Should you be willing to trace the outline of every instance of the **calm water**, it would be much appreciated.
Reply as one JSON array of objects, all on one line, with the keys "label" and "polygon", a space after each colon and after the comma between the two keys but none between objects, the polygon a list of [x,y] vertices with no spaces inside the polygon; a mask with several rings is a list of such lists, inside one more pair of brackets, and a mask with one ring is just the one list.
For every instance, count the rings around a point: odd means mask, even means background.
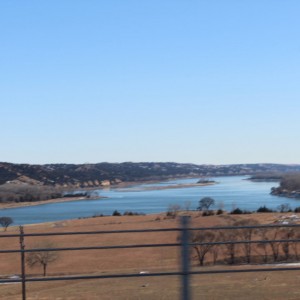
[{"label": "calm water", "polygon": [[106,199],[75,201],[71,202],[46,204],[37,206],[0,210],[0,216],[9,216],[13,218],[16,225],[38,223],[44,222],[78,218],[91,216],[95,214],[100,214],[111,215],[114,210],[122,212],[128,210],[136,212],[151,213],[163,212],[167,210],[169,205],[176,204],[183,206],[186,201],[191,201],[190,209],[196,209],[200,199],[206,196],[214,198],[216,202],[215,210],[222,204],[225,210],[231,210],[237,207],[248,210],[254,210],[263,205],[275,209],[279,204],[288,203],[293,207],[300,206],[300,200],[272,196],[269,194],[271,187],[279,185],[276,182],[260,183],[244,180],[246,177],[236,176],[233,177],[218,177],[213,179],[219,183],[211,186],[174,189],[143,191],[136,191],[140,188],[151,186],[161,186],[182,183],[195,183],[198,179],[184,179],[158,183],[159,184],[148,184],[138,185],[125,189],[113,189],[100,191],[101,196],[105,196],[110,197]]}]

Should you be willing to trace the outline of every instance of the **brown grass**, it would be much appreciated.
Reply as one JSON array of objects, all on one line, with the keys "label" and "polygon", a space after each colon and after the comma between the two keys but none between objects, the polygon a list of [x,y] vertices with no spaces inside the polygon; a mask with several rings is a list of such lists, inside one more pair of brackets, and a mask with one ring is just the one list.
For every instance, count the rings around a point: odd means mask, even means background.
[{"label": "brown grass", "polygon": [[[37,300],[50,299],[150,299],[180,299],[180,277],[160,277],[156,278],[144,277],[143,278],[119,279],[110,279],[33,283],[27,283],[27,299]],[[60,252],[60,259],[48,266],[48,274],[52,276],[59,275],[138,273],[142,271],[156,272],[161,271],[174,271],[179,269],[179,249],[173,248],[144,248],[140,249],[77,251]],[[249,273],[210,275],[192,275],[191,286],[194,299],[300,299],[300,292],[298,288],[300,274],[296,271],[289,272]],[[158,228],[167,228],[178,227],[178,219],[164,219],[164,214],[158,215],[109,217],[102,217],[25,226],[25,232],[50,232],[112,230]],[[62,236],[38,238],[50,240],[58,247],[97,245],[116,245],[144,243],[171,243],[177,240],[177,233],[164,232],[162,233],[141,233],[77,236]],[[20,263],[19,254],[0,254],[0,276],[6,276],[20,273]],[[226,225],[227,221],[226,216],[199,217],[198,213],[194,213],[192,219],[192,226],[203,226]],[[12,284],[8,285],[0,285],[0,299],[21,299],[21,288],[19,284]],[[277,213],[265,214],[243,215],[233,217],[237,219],[252,217],[256,219],[261,223],[273,223],[278,217]],[[18,249],[19,244],[17,239],[1,238],[0,243],[0,249]],[[32,269],[27,268],[26,273],[31,276],[41,276],[42,268],[37,267]],[[241,268],[239,266],[206,266],[201,269]],[[26,248],[32,248],[37,240],[28,237],[25,241]],[[8,228],[8,233],[17,232],[17,227]],[[193,269],[199,269],[197,261],[192,261]]]}]

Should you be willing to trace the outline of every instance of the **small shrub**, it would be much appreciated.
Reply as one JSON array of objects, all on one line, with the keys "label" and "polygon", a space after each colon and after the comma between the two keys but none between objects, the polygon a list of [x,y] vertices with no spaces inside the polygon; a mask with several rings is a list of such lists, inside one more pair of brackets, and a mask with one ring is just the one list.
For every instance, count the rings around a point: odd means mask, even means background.
[{"label": "small shrub", "polygon": [[103,217],[105,215],[101,214],[94,214],[92,217],[92,218]]},{"label": "small shrub", "polygon": [[167,210],[166,215],[168,218],[176,218],[181,208],[180,205],[176,204],[170,204],[168,208],[168,212]]},{"label": "small shrub", "polygon": [[216,214],[219,215],[223,214],[225,212],[221,209],[218,209]]},{"label": "small shrub", "polygon": [[257,210],[258,213],[269,213],[273,212],[273,210],[268,208],[264,205],[264,206],[259,207]]},{"label": "small shrub", "polygon": [[207,211],[203,211],[202,216],[210,216],[214,215],[214,211],[213,210],[209,210]]},{"label": "small shrub", "polygon": [[167,211],[166,213],[166,217],[169,218],[176,218],[176,214],[173,213],[175,212]]},{"label": "small shrub", "polygon": [[125,216],[130,216],[134,215],[134,213],[130,211],[126,211],[122,214]]},{"label": "small shrub", "polygon": [[252,214],[252,212],[247,210],[242,210],[239,208],[237,208],[233,210],[229,213],[232,214]]},{"label": "small shrub", "polygon": [[294,210],[295,213],[300,213],[300,207],[296,207]]},{"label": "small shrub", "polygon": [[125,216],[133,216],[146,215],[143,213],[141,213],[129,211],[126,211],[122,214]]},{"label": "small shrub", "polygon": [[121,216],[121,213],[116,210],[115,210],[112,215],[113,216]]},{"label": "small shrub", "polygon": [[232,214],[243,214],[243,211],[241,209],[237,208],[233,210],[229,213]]}]

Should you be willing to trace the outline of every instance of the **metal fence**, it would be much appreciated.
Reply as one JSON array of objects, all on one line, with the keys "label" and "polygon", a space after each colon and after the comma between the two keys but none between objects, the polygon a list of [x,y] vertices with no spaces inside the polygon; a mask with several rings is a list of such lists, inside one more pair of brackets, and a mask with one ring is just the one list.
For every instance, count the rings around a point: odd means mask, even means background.
[{"label": "metal fence", "polygon": [[[190,267],[190,248],[195,246],[235,244],[272,243],[296,243],[300,242],[300,238],[291,239],[257,240],[241,240],[227,241],[205,242],[199,242],[193,243],[190,239],[190,232],[194,231],[221,230],[255,229],[270,228],[286,228],[300,227],[300,224],[247,226],[231,226],[191,228],[188,215],[181,217],[181,226],[177,228],[156,229],[134,230],[96,231],[68,232],[34,233],[25,233],[22,226],[19,227],[21,233],[15,234],[0,234],[0,238],[19,238],[20,249],[0,250],[0,254],[16,253],[20,253],[21,263],[20,268],[21,272],[20,278],[6,279],[0,279],[0,283],[22,283],[22,300],[26,300],[26,282],[82,280],[101,279],[149,277],[166,276],[178,276],[182,277],[181,294],[181,300],[191,300],[190,275],[236,273],[257,272],[292,271],[299,271],[300,267],[268,267],[251,269],[247,268],[235,269],[206,270],[192,271]],[[180,247],[181,251],[180,271],[172,272],[164,272],[121,274],[93,275],[79,276],[60,276],[32,277],[26,276],[25,269],[25,253],[35,252],[56,251],[73,251],[94,250],[117,249],[149,248],[151,247],[161,248],[166,247]],[[65,236],[72,235],[91,235],[137,233],[145,233],[147,232],[178,232],[180,235],[179,242],[173,243],[147,244],[116,245],[112,246],[94,246],[76,247],[54,248],[38,248],[26,249],[24,241],[26,237]]]}]

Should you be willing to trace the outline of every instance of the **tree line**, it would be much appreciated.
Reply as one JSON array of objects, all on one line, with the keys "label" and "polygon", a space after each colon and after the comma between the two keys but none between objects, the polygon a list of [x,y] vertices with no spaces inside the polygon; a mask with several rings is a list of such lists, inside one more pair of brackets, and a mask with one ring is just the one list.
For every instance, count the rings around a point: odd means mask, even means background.
[{"label": "tree line", "polygon": [[296,197],[296,198],[300,197],[300,173],[292,173],[290,174],[286,174],[281,178],[279,187],[273,187],[271,190],[271,194],[275,195],[291,197]]},{"label": "tree line", "polygon": [[0,186],[0,203],[21,202],[32,202],[36,201],[54,199],[63,197],[63,190],[55,187],[47,186],[21,185],[7,184]]},{"label": "tree line", "polygon": [[[223,263],[231,264],[229,265],[244,263],[273,263],[295,261],[299,261],[299,242],[293,241],[300,238],[300,228],[296,227],[276,227],[272,228],[268,227],[264,228],[238,228],[238,226],[258,226],[258,221],[251,219],[235,221],[228,216],[231,225],[237,227],[232,229],[214,230],[201,230],[191,233],[190,240],[193,250],[194,256],[202,267],[205,263],[206,259],[209,258],[209,262],[214,264]],[[225,244],[213,244],[221,242]],[[200,243],[208,243],[206,244],[198,244]]]}]

